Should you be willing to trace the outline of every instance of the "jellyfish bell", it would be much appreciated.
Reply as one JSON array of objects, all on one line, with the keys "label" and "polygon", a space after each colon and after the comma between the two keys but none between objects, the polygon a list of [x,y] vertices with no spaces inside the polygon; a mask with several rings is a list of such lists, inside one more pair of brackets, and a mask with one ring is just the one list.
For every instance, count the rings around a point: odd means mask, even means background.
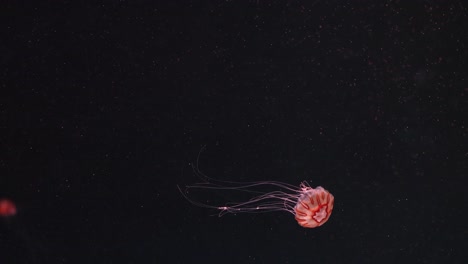
[{"label": "jellyfish bell", "polygon": [[329,218],[333,209],[334,205],[334,196],[324,188],[320,186],[316,187],[315,189],[309,186],[305,186],[302,182],[301,187],[302,192],[299,197],[296,206],[294,207],[295,217],[296,221],[302,226],[308,228],[312,228],[320,226],[324,224]]},{"label": "jellyfish bell", "polygon": [[15,215],[16,215],[17,211],[15,203],[12,200],[4,198],[1,198],[0,201],[0,217],[11,217]]}]

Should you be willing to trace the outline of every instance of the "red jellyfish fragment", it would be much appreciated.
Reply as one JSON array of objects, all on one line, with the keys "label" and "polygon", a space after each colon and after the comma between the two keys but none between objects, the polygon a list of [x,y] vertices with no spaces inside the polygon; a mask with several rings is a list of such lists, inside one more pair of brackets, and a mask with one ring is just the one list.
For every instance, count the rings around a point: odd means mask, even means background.
[{"label": "red jellyfish fragment", "polygon": [[0,199],[0,217],[10,217],[15,215],[17,211],[16,206],[13,201],[12,201],[8,199]]}]

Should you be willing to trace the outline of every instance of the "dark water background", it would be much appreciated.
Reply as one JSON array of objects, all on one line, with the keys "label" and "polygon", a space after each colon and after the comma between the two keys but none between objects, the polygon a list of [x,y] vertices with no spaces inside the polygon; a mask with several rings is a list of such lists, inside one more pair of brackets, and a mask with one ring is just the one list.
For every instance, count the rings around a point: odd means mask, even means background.
[{"label": "dark water background", "polygon": [[[464,219],[466,207],[467,139],[467,4],[462,1],[248,1],[181,1],[177,3],[118,1],[80,5],[66,0],[62,3],[4,4],[1,17],[2,39],[0,43],[0,195],[16,202],[19,211],[15,217],[1,219],[0,235],[0,263],[421,263],[465,263],[467,227]],[[192,206],[178,192],[176,185],[187,185],[199,181],[190,169],[203,145],[207,147],[200,157],[200,169],[211,177],[224,180],[247,181],[275,180],[297,185],[303,180],[326,187],[335,197],[335,209],[329,221],[318,229],[303,229],[286,213],[210,216],[218,212]],[[235,194],[217,191],[202,195],[218,201],[236,198]]]}]

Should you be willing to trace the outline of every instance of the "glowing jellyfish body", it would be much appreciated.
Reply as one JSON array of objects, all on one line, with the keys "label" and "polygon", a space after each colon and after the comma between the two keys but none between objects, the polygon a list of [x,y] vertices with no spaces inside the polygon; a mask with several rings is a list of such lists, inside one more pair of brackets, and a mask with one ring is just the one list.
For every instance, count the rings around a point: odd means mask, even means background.
[{"label": "glowing jellyfish body", "polygon": [[306,187],[303,193],[301,194],[295,207],[294,206],[295,217],[298,223],[302,226],[308,228],[312,228],[320,226],[324,224],[329,218],[333,209],[334,203],[334,196],[322,187],[318,186],[317,188]]},{"label": "glowing jellyfish body", "polygon": [[[243,213],[247,212],[254,213],[259,212],[286,211],[294,215],[296,220],[302,227],[309,228],[314,228],[323,225],[329,218],[333,209],[334,203],[334,196],[321,186],[314,188],[310,187],[306,181],[302,182],[299,187],[284,183],[272,181],[267,181],[263,182],[240,183],[228,182],[208,182],[187,186],[185,193],[179,189],[184,197],[190,202],[195,205],[219,210],[219,216],[229,213]],[[187,191],[194,188],[201,189],[228,190],[232,190],[253,193],[258,195],[245,202],[237,203],[229,203],[224,206],[215,206],[199,202],[192,199],[187,196]],[[267,192],[259,191],[265,187],[272,187],[279,190]]]},{"label": "glowing jellyfish body", "polygon": [[15,215],[17,211],[16,206],[13,201],[3,198],[1,199],[0,200],[0,217],[10,217]]}]

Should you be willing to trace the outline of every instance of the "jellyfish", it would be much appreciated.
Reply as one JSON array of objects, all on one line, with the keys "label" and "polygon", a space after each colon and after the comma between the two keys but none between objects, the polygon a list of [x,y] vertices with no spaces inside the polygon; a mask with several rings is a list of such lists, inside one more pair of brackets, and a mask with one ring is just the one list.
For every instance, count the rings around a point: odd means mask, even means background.
[{"label": "jellyfish", "polygon": [[[313,228],[321,226],[330,218],[334,205],[334,196],[327,190],[320,186],[313,188],[305,180],[298,186],[277,181],[241,182],[231,182],[215,180],[207,177],[196,168],[193,170],[206,181],[188,186],[183,190],[178,186],[179,191],[187,201],[196,206],[219,210],[218,216],[222,216],[229,213],[253,213],[283,211],[291,213],[299,225],[305,228]],[[191,198],[188,193],[191,189],[214,190],[230,190],[251,193],[252,197],[248,200],[243,202],[230,202],[220,206],[203,203]],[[264,187],[270,187],[276,190],[267,192],[263,191]]]},{"label": "jellyfish", "polygon": [[15,215],[17,211],[16,206],[13,201],[5,198],[1,198],[0,201],[0,217],[10,217]]}]

